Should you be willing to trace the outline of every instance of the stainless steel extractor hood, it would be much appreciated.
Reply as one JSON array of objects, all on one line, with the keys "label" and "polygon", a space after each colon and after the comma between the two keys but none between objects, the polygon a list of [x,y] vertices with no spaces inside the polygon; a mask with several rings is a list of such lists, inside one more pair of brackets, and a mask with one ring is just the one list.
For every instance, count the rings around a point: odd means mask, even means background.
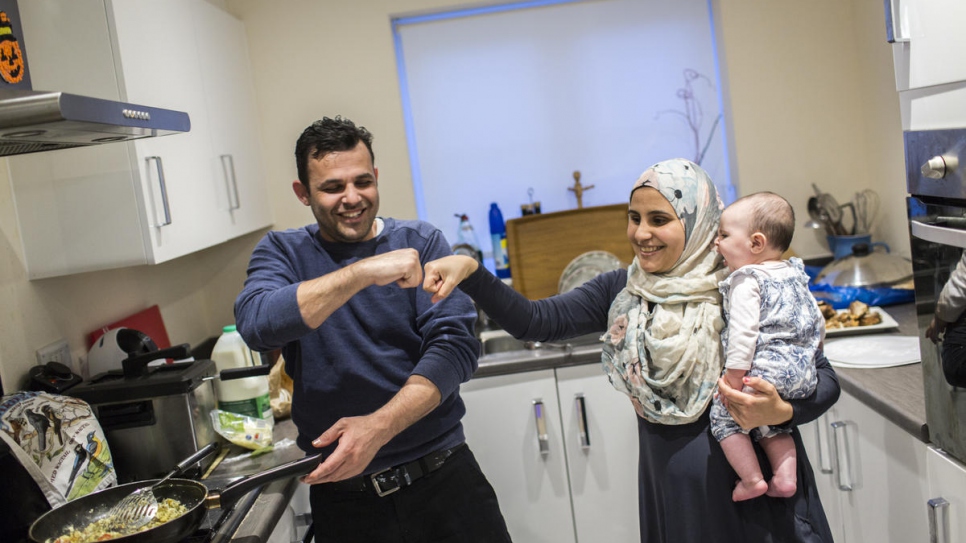
[{"label": "stainless steel extractor hood", "polygon": [[31,85],[29,64],[16,0],[0,0],[0,157],[137,139],[190,131],[190,122],[188,113],[54,91],[34,90]]},{"label": "stainless steel extractor hood", "polygon": [[190,121],[187,113],[94,98],[59,92],[0,89],[0,156],[6,156],[129,140],[189,131]]}]

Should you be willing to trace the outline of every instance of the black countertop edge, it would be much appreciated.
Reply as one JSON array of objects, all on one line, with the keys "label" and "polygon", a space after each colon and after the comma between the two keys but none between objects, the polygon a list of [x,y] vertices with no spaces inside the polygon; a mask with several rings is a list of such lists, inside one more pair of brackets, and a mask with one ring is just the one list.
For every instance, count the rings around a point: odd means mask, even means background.
[{"label": "black countertop edge", "polygon": [[231,543],[267,543],[279,520],[285,511],[297,487],[300,483],[297,477],[275,481],[266,485],[249,506],[247,512],[231,538]]},{"label": "black countertop edge", "polygon": [[[285,511],[300,482],[295,476],[267,483],[247,494],[235,505],[229,516],[218,530],[213,543],[266,543]],[[214,486],[220,486],[241,477],[265,470],[280,464],[301,458],[304,454],[295,444],[282,448],[276,448],[274,452],[254,458],[243,458],[239,461],[228,463],[224,461],[210,474],[209,479]],[[294,440],[297,435],[297,430],[291,419],[276,420],[273,431],[273,440],[276,444],[285,439]],[[232,452],[228,458],[240,458],[243,454],[252,452],[232,444]]]},{"label": "black countertop edge", "polygon": [[216,532],[210,543],[225,543],[232,540],[234,535],[252,507],[258,497],[266,486],[264,485],[247,494],[240,500],[236,504],[225,520],[216,528]]}]

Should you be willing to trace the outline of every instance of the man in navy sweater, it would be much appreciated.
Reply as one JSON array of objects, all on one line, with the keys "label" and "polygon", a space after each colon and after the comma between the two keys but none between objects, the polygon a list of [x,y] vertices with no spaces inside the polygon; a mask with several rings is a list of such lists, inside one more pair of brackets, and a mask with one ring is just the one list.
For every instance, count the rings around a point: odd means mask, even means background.
[{"label": "man in navy sweater", "polygon": [[421,286],[423,264],[453,252],[441,232],[425,222],[378,218],[379,196],[371,133],[345,118],[318,120],[302,132],[295,149],[299,179],[291,184],[298,199],[312,210],[316,223],[297,229],[269,232],[259,243],[251,256],[246,283],[235,304],[236,325],[249,347],[259,351],[281,350],[294,384],[292,418],[299,430],[298,445],[308,453],[328,453],[323,462],[302,480],[309,484],[316,542],[478,541],[490,543],[510,540],[494,492],[466,444],[460,420],[465,411],[458,387],[476,371],[479,345],[472,328],[477,314],[469,298],[460,292],[435,305]]}]

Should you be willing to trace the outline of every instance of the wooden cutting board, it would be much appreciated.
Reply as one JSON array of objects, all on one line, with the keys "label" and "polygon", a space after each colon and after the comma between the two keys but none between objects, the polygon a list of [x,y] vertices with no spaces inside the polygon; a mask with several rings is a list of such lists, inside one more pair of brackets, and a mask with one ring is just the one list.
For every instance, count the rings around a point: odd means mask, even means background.
[{"label": "wooden cutting board", "polygon": [[633,260],[634,254],[626,235],[627,225],[627,204],[615,204],[551,213],[525,216],[507,221],[507,240],[513,288],[529,299],[534,300],[557,294],[560,277],[567,265],[575,258],[588,251],[607,251],[618,257],[625,268]]}]

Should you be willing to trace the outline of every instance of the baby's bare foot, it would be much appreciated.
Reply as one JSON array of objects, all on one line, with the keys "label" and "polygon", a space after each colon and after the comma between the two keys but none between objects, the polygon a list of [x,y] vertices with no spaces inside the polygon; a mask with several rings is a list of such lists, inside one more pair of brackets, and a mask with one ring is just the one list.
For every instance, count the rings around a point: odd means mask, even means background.
[{"label": "baby's bare foot", "polygon": [[796,485],[797,481],[794,479],[781,478],[775,475],[769,483],[766,494],[769,496],[779,498],[787,498],[793,496],[796,491]]},{"label": "baby's bare foot", "polygon": [[757,479],[759,480],[746,482],[741,480],[739,480],[733,492],[733,501],[737,502],[752,499],[760,496],[766,493],[769,489],[768,483],[762,479]]}]

